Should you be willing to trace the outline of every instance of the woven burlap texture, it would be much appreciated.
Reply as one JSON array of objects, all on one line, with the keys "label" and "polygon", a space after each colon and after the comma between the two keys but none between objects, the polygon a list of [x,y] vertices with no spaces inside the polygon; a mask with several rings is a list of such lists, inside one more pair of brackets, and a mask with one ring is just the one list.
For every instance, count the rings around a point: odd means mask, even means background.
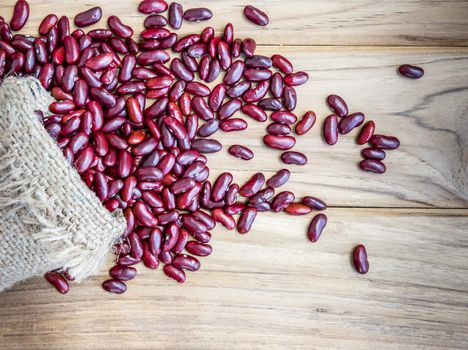
[{"label": "woven burlap texture", "polygon": [[56,269],[68,268],[70,273],[79,281],[98,272],[114,242],[126,228],[125,219],[120,210],[110,214],[102,205],[99,200],[81,179],[78,173],[68,164],[55,142],[46,132],[35,111],[47,111],[52,98],[35,78],[29,77],[23,78],[7,77],[0,86],[0,287],[1,291],[20,281]]}]

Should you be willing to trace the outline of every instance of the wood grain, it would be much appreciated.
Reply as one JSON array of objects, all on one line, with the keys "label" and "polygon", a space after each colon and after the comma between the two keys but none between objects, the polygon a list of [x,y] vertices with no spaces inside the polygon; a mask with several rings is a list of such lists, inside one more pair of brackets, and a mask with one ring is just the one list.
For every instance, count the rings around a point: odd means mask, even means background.
[{"label": "wood grain", "polygon": [[[123,296],[110,295],[102,291],[99,286],[106,274],[94,278],[81,285],[75,285],[66,297],[56,293],[44,281],[29,281],[0,295],[0,349],[19,350],[42,349],[130,349],[426,349],[466,349],[468,345],[468,237],[466,233],[468,210],[424,210],[332,209],[327,212],[331,221],[317,244],[306,241],[305,232],[310,217],[300,217],[294,220],[283,214],[260,215],[252,232],[244,236],[219,229],[215,231],[213,256],[203,259],[203,270],[189,275],[185,285],[178,285],[160,273],[140,268],[138,278],[128,283],[130,289]],[[350,253],[355,245],[362,242],[367,246],[371,271],[365,276],[356,274],[350,264]]]},{"label": "wood grain", "polygon": [[[288,45],[428,45],[446,46],[451,45],[468,46],[468,1],[464,0],[408,0],[386,1],[358,0],[345,1],[337,0],[297,0],[293,1],[277,0],[262,1],[258,0],[238,0],[234,1],[180,0],[185,8],[207,6],[213,11],[213,19],[209,22],[194,24],[185,23],[180,33],[192,33],[209,24],[220,31],[227,22],[233,23],[240,37],[254,37],[259,44]],[[137,0],[102,0],[85,3],[78,0],[66,0],[66,7],[63,0],[31,0],[32,12],[26,30],[35,33],[38,25],[45,14],[54,13],[71,17],[87,8],[99,5],[104,9],[104,18],[110,15],[118,15],[127,23],[137,28],[142,26],[143,17],[136,12]],[[263,29],[246,21],[243,16],[243,7],[249,4],[259,7],[268,13],[271,23]],[[12,0],[0,0],[1,14],[7,18],[14,3]]]}]

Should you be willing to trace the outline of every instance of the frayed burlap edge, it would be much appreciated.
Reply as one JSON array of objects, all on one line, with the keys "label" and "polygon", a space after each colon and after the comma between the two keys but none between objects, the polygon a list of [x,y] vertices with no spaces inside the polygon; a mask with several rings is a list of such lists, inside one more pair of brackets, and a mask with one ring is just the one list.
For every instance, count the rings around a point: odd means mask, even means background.
[{"label": "frayed burlap edge", "polygon": [[124,231],[126,226],[125,219],[120,210],[111,214],[102,205],[97,197],[87,187],[78,174],[67,162],[53,140],[48,135],[34,111],[38,110],[46,111],[52,99],[35,78],[29,77],[23,78],[7,77],[0,87],[0,213],[2,222],[0,226],[0,291],[30,277],[40,275],[50,270],[65,268],[79,281],[98,272],[114,242]]}]

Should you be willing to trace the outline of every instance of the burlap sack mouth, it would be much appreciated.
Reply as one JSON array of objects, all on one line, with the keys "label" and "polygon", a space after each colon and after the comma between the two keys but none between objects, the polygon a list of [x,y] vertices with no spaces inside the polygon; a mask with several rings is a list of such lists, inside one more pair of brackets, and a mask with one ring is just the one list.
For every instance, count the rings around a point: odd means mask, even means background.
[{"label": "burlap sack mouth", "polygon": [[117,210],[112,214],[103,207],[99,200],[81,179],[79,175],[67,161],[34,112],[38,110],[46,112],[53,99],[42,87],[38,80],[32,77],[21,78],[7,77],[0,86],[0,291],[32,276],[42,275],[48,271],[56,269],[66,269],[79,281],[98,272],[114,242],[125,231],[126,223],[121,211]]}]

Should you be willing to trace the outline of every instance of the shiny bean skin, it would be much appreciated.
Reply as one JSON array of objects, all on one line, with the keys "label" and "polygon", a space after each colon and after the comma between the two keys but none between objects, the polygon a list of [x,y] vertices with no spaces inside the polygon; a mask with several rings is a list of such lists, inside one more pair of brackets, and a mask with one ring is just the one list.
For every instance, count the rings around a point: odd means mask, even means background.
[{"label": "shiny bean skin", "polygon": [[119,17],[115,16],[110,16],[107,21],[109,27],[112,32],[117,36],[121,38],[130,38],[133,34],[133,29],[129,26],[126,25],[122,23]]},{"label": "shiny bean skin", "polygon": [[218,118],[221,120],[227,119],[240,110],[242,106],[242,102],[238,99],[234,99],[227,102],[221,106],[218,112]]},{"label": "shiny bean skin", "polygon": [[325,120],[323,127],[323,134],[325,141],[328,145],[335,145],[338,140],[338,117],[334,114],[328,116]]},{"label": "shiny bean skin", "polygon": [[256,43],[254,39],[251,38],[247,38],[243,40],[242,46],[242,50],[246,56],[247,57],[252,57],[255,53],[256,47]]},{"label": "shiny bean skin", "polygon": [[147,14],[160,13],[166,11],[168,7],[167,3],[163,0],[145,0],[139,3],[138,10],[140,13]]},{"label": "shiny bean skin", "polygon": [[368,159],[364,160],[359,163],[359,167],[364,171],[369,172],[380,174],[384,173],[386,170],[385,164],[378,160],[372,159]]},{"label": "shiny bean skin", "polygon": [[358,112],[356,113],[350,114],[345,117],[341,119],[338,125],[338,129],[341,134],[346,134],[348,133],[355,128],[360,126],[364,121],[365,117],[363,113]]},{"label": "shiny bean skin", "polygon": [[283,211],[295,200],[295,196],[292,192],[286,191],[280,193],[276,196],[272,202],[271,206],[271,210],[274,212],[279,212]]},{"label": "shiny bean skin", "polygon": [[224,212],[223,209],[219,208],[215,208],[212,212],[212,216],[215,221],[220,223],[226,228],[229,230],[233,230],[236,226],[236,224],[235,220],[232,215],[230,215]]},{"label": "shiny bean skin", "polygon": [[68,283],[65,278],[61,275],[57,273],[53,272],[49,272],[44,275],[45,279],[53,286],[55,287],[58,292],[62,294],[66,294],[69,290],[69,286]]},{"label": "shiny bean skin", "polygon": [[337,95],[329,95],[327,98],[327,103],[330,108],[336,115],[340,117],[344,117],[348,115],[348,107],[344,99]]},{"label": "shiny bean skin", "polygon": [[181,270],[171,265],[167,264],[166,264],[163,269],[164,273],[169,277],[175,280],[180,283],[184,283],[186,279],[186,276],[183,270]]},{"label": "shiny bean skin", "polygon": [[375,147],[386,150],[392,150],[396,149],[400,146],[400,142],[398,138],[391,136],[382,135],[374,134],[370,140],[370,143]]},{"label": "shiny bean skin", "polygon": [[361,152],[361,154],[364,158],[369,159],[381,160],[385,159],[385,157],[386,155],[384,150],[374,147],[370,147],[363,149]]},{"label": "shiny bean skin", "polygon": [[267,133],[274,135],[278,135],[283,136],[288,135],[291,133],[291,129],[287,124],[275,123],[271,123],[273,124],[269,124],[267,128]]},{"label": "shiny bean skin", "polygon": [[120,294],[124,293],[127,289],[125,283],[120,281],[116,279],[111,279],[104,282],[103,282],[102,286],[105,291],[112,293]]},{"label": "shiny bean skin", "polygon": [[244,7],[244,16],[251,22],[257,25],[261,26],[265,26],[269,23],[269,19],[266,13],[259,9],[253,6],[249,5]]},{"label": "shiny bean skin", "polygon": [[93,7],[93,8],[77,14],[74,19],[74,22],[77,27],[84,27],[89,26],[96,23],[101,19],[102,15],[102,9],[99,7]]},{"label": "shiny bean skin", "polygon": [[295,146],[296,141],[294,137],[290,136],[265,135],[263,139],[265,145],[269,147],[270,148],[281,150],[288,150]]},{"label": "shiny bean skin", "polygon": [[291,151],[287,151],[289,152],[284,152],[281,156],[281,160],[286,164],[304,165],[307,164],[307,158],[303,153]]},{"label": "shiny bean skin", "polygon": [[209,108],[214,112],[218,111],[222,104],[226,94],[227,89],[225,85],[223,84],[217,84],[213,89],[210,94],[209,99]]},{"label": "shiny bean skin", "polygon": [[183,15],[184,11],[182,5],[176,2],[172,2],[169,7],[168,16],[168,20],[171,27],[175,29],[180,29],[182,25]]},{"label": "shiny bean skin", "polygon": [[238,193],[244,197],[250,197],[258,193],[263,186],[265,182],[265,178],[263,174],[261,173],[255,173],[240,189]]},{"label": "shiny bean skin", "polygon": [[38,31],[40,35],[48,35],[52,28],[56,25],[58,21],[58,17],[54,14],[49,14],[43,19],[39,27]]},{"label": "shiny bean skin", "polygon": [[353,263],[355,268],[357,272],[361,274],[365,274],[368,272],[369,268],[369,264],[366,249],[363,245],[359,244],[361,245],[356,246],[353,251]]},{"label": "shiny bean skin", "polygon": [[230,97],[234,99],[240,97],[251,88],[251,83],[246,81],[242,81],[232,86],[227,90],[226,94]]},{"label": "shiny bean skin", "polygon": [[211,245],[197,242],[195,241],[191,241],[186,243],[185,249],[190,253],[197,256],[208,256],[212,253],[212,249]]},{"label": "shiny bean skin", "polygon": [[240,145],[233,145],[229,147],[228,152],[235,157],[245,160],[250,160],[254,157],[254,153],[248,148],[244,146]]},{"label": "shiny bean skin", "polygon": [[291,215],[304,215],[309,214],[312,210],[309,206],[299,203],[292,203],[284,209],[285,212]]},{"label": "shiny bean skin", "polygon": [[311,196],[307,196],[302,199],[302,203],[308,206],[313,209],[321,211],[321,210],[325,210],[327,207],[326,203],[322,200],[316,197]]},{"label": "shiny bean skin", "polygon": [[244,104],[242,107],[242,112],[255,120],[262,122],[266,121],[268,117],[264,110],[258,106],[253,104]]},{"label": "shiny bean skin", "polygon": [[403,76],[413,79],[417,79],[421,78],[424,74],[424,70],[420,67],[407,64],[403,64],[405,65],[401,65],[398,69],[398,72]]},{"label": "shiny bean skin", "polygon": [[225,195],[233,179],[233,178],[232,174],[225,172],[227,173],[222,173],[216,180],[213,185],[211,193],[212,197],[214,201],[218,201],[224,198]]},{"label": "shiny bean skin", "polygon": [[137,271],[135,268],[125,266],[117,265],[113,267],[109,270],[109,272],[110,276],[115,279],[121,281],[126,281],[131,280],[136,277]]},{"label": "shiny bean skin", "polygon": [[217,140],[209,139],[199,139],[192,142],[192,148],[200,152],[201,153],[215,153],[221,150],[222,146]]},{"label": "shiny bean skin", "polygon": [[319,213],[311,221],[308,231],[308,237],[310,241],[315,242],[318,240],[324,229],[327,223],[327,216],[324,214]]},{"label": "shiny bean skin", "polygon": [[293,113],[286,111],[277,111],[272,113],[270,117],[274,122],[286,124],[292,124],[296,123],[297,119],[297,118]]},{"label": "shiny bean skin", "polygon": [[277,188],[283,185],[289,180],[290,176],[290,171],[287,169],[281,169],[266,182],[268,186],[273,188]]},{"label": "shiny bean skin", "polygon": [[302,72],[297,72],[289,74],[284,77],[284,82],[286,85],[293,86],[297,86],[305,84],[308,80],[309,78],[308,73],[300,71]]},{"label": "shiny bean skin", "polygon": [[30,10],[28,2],[24,0],[18,0],[15,5],[13,11],[12,20],[11,18],[10,25],[11,29],[15,31],[18,31],[22,29],[26,23],[28,19]]},{"label": "shiny bean skin", "polygon": [[195,271],[199,270],[199,269],[201,265],[198,259],[189,255],[181,254],[176,257],[172,262],[173,266],[182,270]]},{"label": "shiny bean skin", "polygon": [[256,217],[257,213],[257,209],[255,208],[250,207],[250,208],[245,209],[245,211],[240,215],[237,226],[239,233],[244,234],[248,232],[249,232]]},{"label": "shiny bean skin", "polygon": [[272,75],[270,86],[270,90],[272,94],[275,98],[281,98],[283,95],[284,88],[284,84],[282,76],[280,73],[276,73]]},{"label": "shiny bean skin", "polygon": [[271,57],[273,66],[285,74],[291,74],[293,71],[293,66],[291,62],[288,59],[281,55],[276,54]]},{"label": "shiny bean skin", "polygon": [[[281,110],[279,109],[283,108],[283,104],[281,100],[276,98],[267,98],[260,100],[258,103],[258,107],[262,108],[263,110],[274,111]],[[244,101],[245,99],[245,94],[244,96]]]},{"label": "shiny bean skin", "polygon": [[357,144],[362,145],[366,143],[371,139],[374,134],[375,129],[375,125],[374,121],[370,120],[362,127],[357,139]]},{"label": "shiny bean skin", "polygon": [[209,9],[205,8],[193,8],[185,11],[183,15],[183,19],[189,22],[195,22],[204,21],[209,19],[212,18],[213,14],[212,13]]}]

